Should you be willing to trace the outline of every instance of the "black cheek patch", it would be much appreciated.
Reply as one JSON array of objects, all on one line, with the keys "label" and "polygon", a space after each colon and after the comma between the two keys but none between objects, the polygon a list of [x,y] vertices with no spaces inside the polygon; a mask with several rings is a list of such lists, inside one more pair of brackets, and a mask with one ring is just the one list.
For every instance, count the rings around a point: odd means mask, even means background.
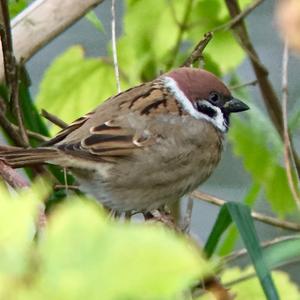
[{"label": "black cheek patch", "polygon": [[214,109],[210,107],[205,105],[206,104],[201,104],[197,103],[197,110],[202,113],[205,114],[211,118],[214,118],[217,114],[217,113]]}]

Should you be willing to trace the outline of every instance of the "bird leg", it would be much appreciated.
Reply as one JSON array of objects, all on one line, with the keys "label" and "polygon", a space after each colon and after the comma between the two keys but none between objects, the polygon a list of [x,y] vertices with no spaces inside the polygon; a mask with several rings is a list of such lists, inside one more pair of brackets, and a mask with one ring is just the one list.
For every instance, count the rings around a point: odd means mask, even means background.
[{"label": "bird leg", "polygon": [[172,215],[171,214],[169,209],[165,207],[161,207],[160,209],[153,210],[145,213],[143,214],[146,222],[158,222],[163,224],[172,229],[177,231],[179,230],[176,225],[175,221]]}]

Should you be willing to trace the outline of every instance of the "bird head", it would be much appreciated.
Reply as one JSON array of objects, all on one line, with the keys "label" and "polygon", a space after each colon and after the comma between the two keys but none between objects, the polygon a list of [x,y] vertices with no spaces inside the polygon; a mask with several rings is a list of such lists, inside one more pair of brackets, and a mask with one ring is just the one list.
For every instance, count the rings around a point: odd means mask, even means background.
[{"label": "bird head", "polygon": [[172,71],[163,75],[163,79],[166,86],[187,113],[198,119],[203,119],[208,121],[223,132],[227,131],[229,124],[229,118],[230,114],[244,111],[250,109],[246,104],[232,96],[229,90],[224,83],[213,74],[202,69],[190,68],[184,67]]}]

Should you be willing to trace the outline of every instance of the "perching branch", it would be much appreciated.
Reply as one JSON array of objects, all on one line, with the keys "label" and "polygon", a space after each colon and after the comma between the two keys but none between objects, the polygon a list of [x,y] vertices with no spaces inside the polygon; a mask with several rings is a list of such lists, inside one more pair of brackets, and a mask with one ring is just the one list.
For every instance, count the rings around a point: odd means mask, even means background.
[{"label": "perching branch", "polygon": [[[254,219],[263,223],[268,224],[272,226],[292,231],[300,232],[300,224],[288,221],[279,220],[279,219],[272,217],[253,211],[252,211],[251,215]],[[193,197],[197,199],[214,205],[220,206],[225,205],[226,201],[211,195],[197,191],[196,191],[192,193],[192,197]]]},{"label": "perching branch", "polygon": [[180,225],[182,232],[187,233],[189,233],[191,225],[192,216],[193,208],[193,204],[194,202],[192,197],[190,195],[188,198],[186,210],[183,221],[183,222],[181,226]]}]

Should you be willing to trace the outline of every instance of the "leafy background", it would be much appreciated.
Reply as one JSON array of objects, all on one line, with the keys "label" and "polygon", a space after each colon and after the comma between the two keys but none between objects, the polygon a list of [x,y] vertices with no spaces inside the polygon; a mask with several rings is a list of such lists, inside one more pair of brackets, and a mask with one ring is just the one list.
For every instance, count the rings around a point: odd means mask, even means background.
[{"label": "leafy background", "polygon": [[[144,229],[107,223],[102,211],[73,198],[74,205],[68,203],[52,215],[45,241],[36,249],[29,249],[30,253],[37,251],[41,264],[41,279],[32,281],[32,289],[20,288],[20,297],[38,297],[70,299],[82,298],[86,290],[93,291],[92,299],[105,291],[95,289],[102,270],[109,268],[111,276],[107,278],[105,299],[113,299],[119,294],[134,299],[142,299],[141,293],[147,289],[158,293],[150,296],[166,299],[174,297],[200,277],[214,271],[213,263],[205,261],[199,252],[188,251],[182,241],[161,229]],[[81,21],[38,54],[28,64],[28,69],[33,81],[32,91],[38,108],[44,108],[68,122],[90,110],[117,90],[111,60],[111,49],[108,42],[110,34],[109,24],[110,20],[109,4],[107,0],[96,12],[100,17],[101,23],[93,13]],[[223,0],[196,1],[192,9],[186,11],[188,1],[173,1],[173,14],[168,1],[156,0],[157,4],[145,10],[146,0],[118,2],[119,60],[123,89],[142,81],[156,77],[160,72],[179,65],[205,32],[222,24],[229,19]],[[264,210],[268,210],[279,217],[299,219],[288,186],[282,162],[282,143],[262,108],[262,103],[256,88],[238,90],[238,96],[246,100],[251,107],[244,117],[234,117],[229,136],[229,143],[221,164],[211,180],[201,188],[226,199],[241,201]],[[218,32],[205,51],[205,67],[223,78],[229,85],[253,79],[253,75],[242,51],[228,31]],[[270,72],[270,76],[279,92],[281,72],[279,66],[281,51],[276,31],[270,24],[272,17],[272,3],[268,2],[257,9],[249,18],[251,36]],[[3,245],[7,254],[0,263],[3,274],[2,279],[14,287],[19,276],[26,279],[30,274],[23,264],[28,255],[27,250],[31,247],[23,232],[17,233],[3,232],[19,238]],[[205,241],[215,220],[217,209],[213,209],[206,204],[197,204],[194,211],[192,231]],[[298,134],[300,108],[296,101],[299,94],[296,82],[292,81],[300,62],[295,57],[290,64],[291,79],[291,116],[290,120],[292,132]],[[256,278],[232,286],[240,299],[265,299]],[[23,215],[21,207],[12,208],[11,213],[20,221],[19,228],[11,227],[14,231],[29,228],[29,242],[32,237],[34,209],[29,199],[27,211],[29,215]],[[289,289],[290,300],[300,298],[297,289],[285,273],[275,271],[272,276],[282,298],[284,289]],[[288,254],[282,260],[296,259],[299,255],[300,242],[297,238],[291,247],[285,244],[273,249],[273,260],[266,263],[273,268],[283,250]],[[217,250],[219,254],[225,255],[231,252],[240,240],[235,227],[230,227]],[[120,258],[116,249],[122,249],[122,255],[128,255],[132,239],[139,240],[143,254],[140,261],[115,262]],[[183,41],[177,53],[174,49],[179,34],[176,19],[181,20],[186,15],[193,27],[182,35]],[[253,272],[248,266],[244,271],[237,268],[227,269],[221,278],[225,283]],[[133,274],[142,274],[149,277],[132,278],[130,282],[141,280],[127,290],[122,284],[122,276],[128,276],[118,272],[132,268]],[[269,238],[282,233],[257,226],[260,238]],[[155,278],[158,271],[159,261],[163,261],[167,277]],[[99,265],[96,271],[93,267],[95,262],[105,257],[105,252],[109,253],[107,266]],[[12,2],[11,12],[15,14],[26,1]],[[8,263],[14,260],[21,263],[15,263],[16,270],[11,269],[12,277],[7,277]],[[274,47],[266,47],[265,38],[268,29],[268,42],[275,38]],[[10,200],[8,195],[1,205],[6,209]],[[3,219],[2,228],[7,228],[10,219]],[[121,288],[113,293],[109,288],[112,284]],[[39,199],[40,190],[38,186],[32,193]],[[42,77],[39,72],[43,66],[47,67]],[[251,1],[240,0],[240,5],[244,6]],[[93,270],[88,277],[83,276],[87,270]],[[78,248],[82,250],[78,256],[73,250]],[[78,234],[85,231],[90,238]],[[14,253],[17,245],[21,252]],[[51,134],[59,129],[52,127]],[[155,249],[158,243],[163,249]],[[158,265],[148,264],[155,260]],[[294,274],[293,279],[298,280],[298,276]],[[141,287],[146,281],[150,284]],[[8,290],[2,289],[5,296]],[[32,260],[27,263],[32,267]],[[43,77],[40,83],[37,78]],[[78,34],[79,27],[82,34]],[[172,248],[172,252],[165,250]]]}]

